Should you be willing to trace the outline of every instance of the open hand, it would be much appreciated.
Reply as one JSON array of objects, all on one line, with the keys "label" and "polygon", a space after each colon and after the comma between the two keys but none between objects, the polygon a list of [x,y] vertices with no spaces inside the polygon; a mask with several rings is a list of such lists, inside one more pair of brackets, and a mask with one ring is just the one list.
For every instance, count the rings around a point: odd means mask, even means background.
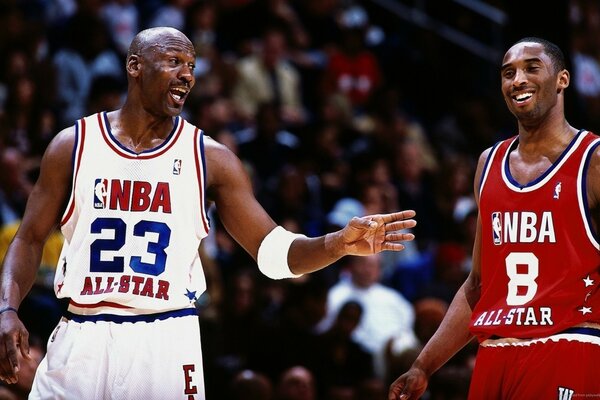
[{"label": "open hand", "polygon": [[378,253],[384,250],[397,251],[403,250],[406,246],[401,242],[412,241],[414,238],[414,234],[404,231],[417,225],[413,218],[417,214],[412,209],[393,213],[370,215],[362,217],[353,217],[341,231],[343,243],[346,248],[346,253],[350,255],[366,255]]}]

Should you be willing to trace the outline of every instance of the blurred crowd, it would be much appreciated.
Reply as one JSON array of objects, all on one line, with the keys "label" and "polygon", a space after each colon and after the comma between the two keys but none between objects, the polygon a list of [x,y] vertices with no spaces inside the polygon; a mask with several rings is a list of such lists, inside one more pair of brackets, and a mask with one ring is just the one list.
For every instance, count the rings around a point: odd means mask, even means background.
[{"label": "blurred crowd", "polygon": [[[207,398],[230,400],[373,400],[386,398],[387,386],[411,363],[443,317],[456,290],[468,274],[477,212],[473,197],[473,172],[480,152],[497,141],[516,133],[512,118],[504,110],[499,89],[498,66],[479,59],[361,0],[2,0],[0,8],[0,260],[18,226],[37,174],[42,153],[55,134],[85,115],[119,108],[126,92],[125,57],[130,41],[139,30],[155,26],[172,26],[186,33],[196,47],[196,85],[186,103],[184,117],[235,152],[246,165],[258,199],[278,224],[313,237],[344,226],[352,216],[408,209],[417,210],[416,239],[402,252],[355,259],[349,257],[320,272],[294,280],[272,281],[257,273],[256,264],[221,227],[217,214],[211,209],[211,231],[200,249],[209,289],[198,301],[206,371]],[[568,20],[572,25],[573,107],[585,128],[600,131],[600,8],[595,1],[572,0]],[[63,238],[57,230],[48,240],[38,279],[19,311],[40,353],[65,305],[53,297],[52,279]],[[477,345],[467,346],[432,378],[427,400],[464,399]],[[24,377],[19,385],[0,388],[0,398],[26,399],[28,379]],[[455,18],[466,32],[477,24],[459,13]]]}]

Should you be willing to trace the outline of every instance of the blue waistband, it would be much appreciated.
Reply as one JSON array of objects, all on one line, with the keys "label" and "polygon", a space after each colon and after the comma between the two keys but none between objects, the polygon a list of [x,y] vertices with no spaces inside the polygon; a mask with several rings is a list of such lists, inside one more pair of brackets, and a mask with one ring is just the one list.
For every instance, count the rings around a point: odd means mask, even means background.
[{"label": "blue waistband", "polygon": [[572,327],[559,332],[559,334],[565,334],[563,333],[572,334],[580,334],[589,335],[593,336],[600,337],[600,329],[589,327]]},{"label": "blue waistband", "polygon": [[[553,334],[549,336],[564,334],[576,334],[587,335],[591,336],[600,337],[600,329],[592,327],[571,327]],[[505,338],[494,335],[488,338],[492,340],[504,339]],[[531,337],[526,338],[518,338],[524,340],[532,340],[537,338]]]},{"label": "blue waistband", "polygon": [[174,318],[195,315],[193,316],[198,316],[198,311],[194,308],[186,308],[182,309],[150,314],[134,315],[127,315],[105,314],[85,315],[77,314],[67,311],[65,313],[65,318],[72,321],[80,323],[83,322],[94,322],[105,321],[117,323],[132,322],[152,322],[158,320],[164,320],[170,318]]}]

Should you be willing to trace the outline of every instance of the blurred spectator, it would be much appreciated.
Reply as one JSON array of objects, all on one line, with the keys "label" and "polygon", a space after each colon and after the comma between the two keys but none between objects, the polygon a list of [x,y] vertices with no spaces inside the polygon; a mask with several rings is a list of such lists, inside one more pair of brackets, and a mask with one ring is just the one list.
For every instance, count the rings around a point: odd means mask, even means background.
[{"label": "blurred spectator", "polygon": [[224,96],[201,96],[193,100],[189,106],[190,119],[198,126],[201,126],[205,134],[214,138],[222,135],[226,143],[222,142],[239,156],[239,147],[233,131],[237,128],[233,120],[233,110],[231,100]]},{"label": "blurred spectator", "polygon": [[196,67],[194,72],[197,82],[192,91],[192,99],[201,98],[221,98],[225,96],[229,99],[237,78],[235,63],[237,56],[230,54],[224,57],[221,51],[222,46],[220,33],[217,29],[220,17],[219,8],[216,1],[208,0],[202,0],[193,3],[187,10],[186,17],[185,31],[194,45],[196,53]]},{"label": "blurred spectator", "polygon": [[293,232],[302,232],[308,235],[323,234],[324,230],[323,223],[324,213],[321,207],[320,192],[320,186],[317,177],[313,175],[299,162],[281,167],[277,176],[274,188],[268,188],[259,198],[265,209],[269,210],[270,215],[279,223],[286,220],[294,220],[297,224],[297,229]]},{"label": "blurred spectator", "polygon": [[93,78],[90,89],[87,106],[87,115],[99,112],[115,110],[121,106],[125,95],[125,88],[122,81],[111,75],[100,75]]},{"label": "blurred spectator", "polygon": [[206,370],[206,389],[208,398],[218,395],[229,380],[233,378],[235,374],[249,367],[249,356],[253,351],[257,338],[263,327],[261,294],[257,282],[256,270],[248,268],[241,268],[228,276],[223,289],[227,294],[219,306],[218,314],[211,321],[202,315],[201,322],[203,333],[207,338],[202,341],[211,344],[206,350],[204,363]]},{"label": "blurred spectator", "polygon": [[272,310],[269,323],[258,337],[258,341],[252,351],[249,367],[265,373],[273,380],[278,379],[285,370],[294,366],[303,366],[309,369],[315,363],[316,325],[325,316],[328,286],[316,277],[309,277],[299,282],[286,282],[276,281],[268,282],[272,285],[285,286],[284,297],[279,310]]},{"label": "blurred spectator", "polygon": [[[577,95],[582,112],[586,119],[590,121],[591,125],[588,129],[596,131],[600,128],[600,49],[597,47],[600,41],[592,35],[583,26],[577,26],[574,30],[572,36],[572,50],[571,61],[573,66],[572,75],[573,85]],[[595,30],[600,34],[600,26]],[[600,18],[600,11],[596,11],[599,18]]]},{"label": "blurred spectator", "polygon": [[470,258],[467,252],[461,243],[457,241],[446,241],[439,244],[436,250],[434,270],[434,279],[427,285],[422,288],[421,297],[433,297],[441,299],[450,304],[455,294],[466,278],[469,272],[466,267],[470,264]]},{"label": "blurred spectator", "polygon": [[310,49],[317,51],[322,51],[327,52],[339,38],[339,27],[336,20],[336,13],[341,2],[338,0],[305,0],[294,3],[298,17],[302,24],[307,35],[308,42],[306,46]]},{"label": "blurred spectator", "polygon": [[250,122],[256,114],[260,105],[267,102],[276,104],[280,113],[279,117],[284,124],[294,125],[302,123],[305,119],[304,110],[301,97],[301,79],[295,67],[286,60],[287,42],[284,32],[277,28],[268,27],[262,36],[261,47],[257,54],[252,54],[238,61],[238,80],[232,94],[236,112],[243,121]]},{"label": "blurred spectator", "polygon": [[439,212],[437,220],[438,239],[441,241],[448,240],[455,240],[460,230],[460,222],[466,214],[476,206],[472,188],[475,171],[475,165],[473,160],[463,155],[456,155],[442,160],[439,170],[435,178],[436,182],[435,187],[435,196],[436,208]]},{"label": "blurred spectator", "polygon": [[251,51],[252,43],[256,38],[260,36],[260,30],[265,27],[256,21],[263,21],[260,15],[261,6],[258,4],[260,0],[217,0],[219,18],[217,30],[222,44],[221,51],[225,54],[241,57],[247,56]]},{"label": "blurred spectator", "polygon": [[348,191],[351,176],[349,146],[358,133],[352,125],[352,112],[349,100],[340,94],[334,94],[328,97],[319,100],[314,117],[302,128],[296,131],[298,136],[301,140],[301,146],[300,150],[303,157],[303,162],[320,180],[322,194],[321,199],[323,208],[329,210],[338,199]]},{"label": "blurred spectator", "polygon": [[[0,105],[0,118],[5,123],[4,130],[1,134],[4,144],[18,148],[24,156],[34,162],[38,161],[55,132],[56,127],[53,106],[55,86],[54,80],[55,74],[45,55],[31,54],[28,50],[33,53],[35,49],[22,48],[18,47],[8,53],[0,78],[0,92],[4,92],[6,97]],[[23,40],[36,42],[40,39],[34,36]],[[38,44],[31,43],[30,47]]]},{"label": "blurred spectator", "polygon": [[193,0],[164,0],[158,7],[153,14],[147,24],[147,28],[163,26],[173,27],[181,31],[185,31],[185,14],[188,7],[192,4]]},{"label": "blurred spectator", "polygon": [[362,306],[364,311],[360,322],[353,334],[353,338],[370,353],[374,361],[374,369],[377,377],[385,379],[385,344],[392,338],[399,338],[409,347],[416,345],[416,338],[413,330],[414,324],[414,310],[412,304],[408,301],[398,292],[380,283],[381,273],[381,260],[378,254],[361,258],[353,257],[347,257],[347,271],[342,271],[338,282],[330,288],[327,297],[327,313],[318,326],[319,331],[323,332],[331,327],[343,304],[350,300],[356,301]]},{"label": "blurred spectator", "polygon": [[243,370],[234,377],[230,385],[230,391],[231,395],[227,398],[230,400],[271,400],[273,397],[273,384],[265,375],[251,370]]},{"label": "blurred spectator", "polygon": [[405,139],[393,144],[396,155],[393,166],[394,180],[398,193],[398,201],[403,208],[415,210],[420,219],[414,230],[417,245],[422,252],[427,252],[438,241],[439,217],[435,195],[435,174],[427,168],[425,151],[419,142],[411,139]]},{"label": "blurred spectator", "polygon": [[102,5],[100,13],[103,20],[107,27],[113,43],[114,43],[121,59],[125,60],[128,49],[134,37],[140,29],[141,24],[139,10],[136,5],[134,0],[111,0]]},{"label": "blurred spectator", "polygon": [[319,398],[328,399],[340,393],[346,393],[349,397],[357,394],[359,385],[365,381],[374,377],[373,362],[371,354],[352,338],[352,334],[362,319],[363,309],[359,302],[350,300],[342,305],[333,323],[329,329],[318,335],[316,352],[315,375],[319,390]]},{"label": "blurred spectator", "polygon": [[316,393],[316,388],[314,376],[310,370],[301,366],[292,366],[281,374],[277,384],[275,400],[317,400]]},{"label": "blurred spectator", "polygon": [[418,144],[421,152],[423,166],[427,171],[434,172],[438,169],[439,160],[423,124],[414,117],[408,110],[409,106],[405,104],[406,100],[402,98],[400,90],[395,85],[384,85],[376,90],[368,105],[365,114],[354,120],[355,125],[361,132],[361,136],[352,144],[353,148],[362,148],[380,152],[387,155],[391,153],[393,158],[393,149],[389,146],[404,141],[412,141]]},{"label": "blurred spectator", "polygon": [[368,17],[364,8],[353,6],[342,11],[339,21],[341,33],[341,38],[339,43],[330,54],[323,78],[322,89],[325,96],[335,92],[340,93],[348,97],[356,113],[362,113],[374,92],[383,82],[378,59],[375,55],[365,44],[365,31],[368,21]]},{"label": "blurred spectator", "polygon": [[299,146],[299,138],[285,128],[279,112],[279,106],[274,101],[257,104],[254,126],[234,132],[238,143],[241,159],[252,164],[260,184],[273,188],[275,180],[280,170],[290,162]]},{"label": "blurred spectator", "polygon": [[18,222],[23,214],[26,202],[28,197],[31,192],[33,185],[28,176],[28,167],[25,156],[19,149],[12,147],[6,147],[0,154],[0,204],[2,207],[2,215],[0,215],[2,224],[6,224]]},{"label": "blurred spectator", "polygon": [[66,23],[66,39],[64,43],[54,54],[53,60],[57,73],[57,100],[60,111],[59,118],[59,125],[60,129],[85,115],[92,82],[97,76],[111,76],[123,80],[123,61],[112,46],[110,35],[104,23],[97,14],[90,14],[79,11]]}]

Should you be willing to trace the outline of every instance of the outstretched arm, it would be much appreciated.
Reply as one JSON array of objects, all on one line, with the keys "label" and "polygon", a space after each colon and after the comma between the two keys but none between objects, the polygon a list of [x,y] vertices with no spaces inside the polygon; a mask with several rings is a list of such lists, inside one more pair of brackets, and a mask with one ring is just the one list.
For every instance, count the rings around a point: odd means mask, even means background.
[{"label": "outstretched arm", "polygon": [[[355,217],[341,230],[318,237],[310,238],[304,236],[298,237],[292,242],[287,253],[287,263],[292,273],[298,275],[312,272],[327,266],[346,255],[367,255],[377,253],[384,250],[399,251],[405,249],[402,242],[413,240],[413,234],[400,231],[416,226],[414,211],[404,211],[395,213]],[[228,149],[207,137],[205,143],[207,166],[207,180],[209,196],[214,200],[220,218],[227,232],[257,261],[259,250],[266,236],[276,228],[276,224],[255,198],[252,186],[247,173],[237,156]]]},{"label": "outstretched arm", "polygon": [[69,128],[58,134],[50,144],[42,160],[40,175],[29,198],[23,218],[16,234],[7,251],[0,275],[0,310],[6,310],[0,314],[0,378],[9,383],[16,383],[19,366],[18,351],[27,358],[29,352],[28,333],[14,310],[16,310],[33,285],[46,239],[56,227],[71,185],[71,158],[74,140],[73,128]]}]

